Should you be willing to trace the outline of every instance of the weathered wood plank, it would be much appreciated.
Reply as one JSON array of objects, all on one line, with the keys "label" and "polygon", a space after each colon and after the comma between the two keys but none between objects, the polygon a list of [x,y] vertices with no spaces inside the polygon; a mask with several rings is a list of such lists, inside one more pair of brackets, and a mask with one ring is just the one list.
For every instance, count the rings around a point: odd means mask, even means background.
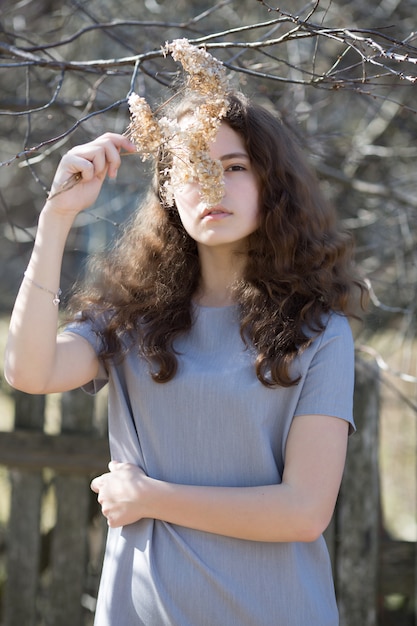
[{"label": "weathered wood plank", "polygon": [[12,490],[12,501],[8,532],[6,569],[7,567],[7,579],[5,593],[5,626],[35,626],[36,600],[38,591],[40,546],[40,524],[41,496],[43,488],[43,480],[41,472],[31,473],[20,470],[11,470],[10,475]]},{"label": "weathered wood plank", "polygon": [[89,479],[84,476],[76,475],[71,476],[59,474],[55,479],[55,488],[57,500],[57,522],[53,530],[51,549],[51,581],[48,593],[48,604],[46,624],[50,626],[70,626],[83,623],[81,600],[85,587],[88,557],[88,517],[90,498]]},{"label": "weathered wood plank", "polygon": [[87,435],[66,434],[54,435],[47,435],[42,432],[17,430],[12,432],[0,432],[0,464],[24,470],[39,470],[45,467],[49,467],[61,472],[78,473],[91,473],[105,471],[109,460],[108,440]]},{"label": "weathered wood plank", "polygon": [[[49,591],[48,613],[47,626],[70,626],[83,623],[81,599],[85,590],[88,555],[88,517],[90,497],[89,480],[88,476],[70,475],[59,470],[55,478],[55,491],[57,506],[57,521],[53,531],[51,557],[51,583]],[[62,430],[69,439],[76,437],[78,433],[85,432],[92,442],[94,404],[92,399],[80,390],[76,390],[62,395]],[[90,446],[90,457],[94,455],[94,449]]]},{"label": "weathered wood plank", "polygon": [[384,538],[381,543],[381,562],[380,595],[383,597],[388,595],[397,594],[407,597],[411,600],[416,592],[416,582],[415,557],[417,544],[414,542],[394,540],[388,538]]},{"label": "weathered wood plank", "polygon": [[340,615],[340,626],[375,626],[377,622],[378,590],[380,566],[379,559],[379,544],[381,516],[380,511],[378,452],[379,392],[378,369],[358,361],[356,368],[356,381],[354,407],[356,424],[359,432],[350,438],[347,462],[337,509],[337,546],[336,585]]},{"label": "weathered wood plank", "polygon": [[[43,487],[43,478],[41,470],[30,472],[23,469],[15,469],[10,472],[10,479],[12,488],[11,497],[11,509],[8,530],[7,557],[6,561],[7,575],[4,604],[4,626],[34,626],[36,622],[36,604],[39,576],[40,542],[40,516]],[[43,429],[45,401],[44,396],[31,396],[16,391],[15,398],[15,427],[38,429]]]}]

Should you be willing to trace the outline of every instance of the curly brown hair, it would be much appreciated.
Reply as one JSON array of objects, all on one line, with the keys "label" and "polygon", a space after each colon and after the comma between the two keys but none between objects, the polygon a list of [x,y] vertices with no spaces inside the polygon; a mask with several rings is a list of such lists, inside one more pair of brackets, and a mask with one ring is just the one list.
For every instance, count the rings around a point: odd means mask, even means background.
[{"label": "curly brown hair", "polygon": [[[232,292],[240,310],[240,330],[243,341],[256,347],[257,356],[254,366],[258,379],[266,386],[291,386],[299,381],[290,375],[290,366],[296,356],[310,344],[313,336],[324,330],[327,314],[332,311],[349,316],[355,314],[353,302],[358,293],[363,297],[365,290],[352,265],[353,249],[352,238],[338,227],[334,211],[322,195],[316,177],[308,165],[295,137],[281,119],[236,91],[228,94],[228,109],[223,121],[242,137],[259,183],[260,203],[259,227],[248,239],[248,250],[244,273]],[[104,315],[107,322],[101,336],[103,340],[102,359],[122,358],[128,346],[125,340],[133,330],[140,354],[149,360],[151,377],[157,382],[168,382],[177,372],[177,357],[174,347],[174,339],[191,328],[193,321],[192,299],[199,286],[200,266],[197,245],[184,229],[175,206],[165,206],[158,192],[166,166],[165,155],[160,155],[154,182],[141,206],[127,225],[109,254],[94,257],[89,274],[94,278],[76,291],[71,303],[72,313],[81,312],[81,319],[94,321]],[[195,104],[185,99],[175,107],[177,117],[189,111]]]}]

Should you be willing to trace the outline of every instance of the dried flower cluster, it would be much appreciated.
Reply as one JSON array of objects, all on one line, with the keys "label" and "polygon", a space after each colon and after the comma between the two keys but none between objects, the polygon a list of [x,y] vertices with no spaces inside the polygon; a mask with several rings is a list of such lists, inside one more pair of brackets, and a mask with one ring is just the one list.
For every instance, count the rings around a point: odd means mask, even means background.
[{"label": "dried flower cluster", "polygon": [[165,51],[171,54],[174,60],[180,62],[184,70],[188,75],[187,82],[187,86],[191,89],[203,95],[206,95],[213,99],[217,97],[222,97],[227,89],[228,84],[224,66],[204,49],[198,48],[189,43],[186,38],[175,40],[165,46]]},{"label": "dried flower cluster", "polygon": [[220,161],[210,159],[209,146],[215,137],[221,121],[226,112],[228,83],[224,66],[206,51],[191,45],[187,39],[178,39],[165,46],[164,52],[171,54],[174,60],[180,62],[187,75],[185,88],[190,96],[194,93],[204,97],[199,105],[181,119],[173,119],[167,116],[157,119],[153,114],[145,99],[133,93],[129,99],[131,120],[128,130],[129,136],[136,145],[143,160],[157,156],[159,152],[170,155],[170,165],[162,173],[161,195],[168,204],[173,204],[173,189],[193,180],[199,183],[202,200],[209,206],[214,206],[220,202],[223,196],[223,168]]},{"label": "dried flower cluster", "polygon": [[143,161],[150,158],[156,154],[163,139],[160,127],[157,121],[154,117],[150,107],[146,100],[136,94],[132,94],[129,98],[128,102],[131,115],[130,125],[128,131],[132,140],[134,141]]}]

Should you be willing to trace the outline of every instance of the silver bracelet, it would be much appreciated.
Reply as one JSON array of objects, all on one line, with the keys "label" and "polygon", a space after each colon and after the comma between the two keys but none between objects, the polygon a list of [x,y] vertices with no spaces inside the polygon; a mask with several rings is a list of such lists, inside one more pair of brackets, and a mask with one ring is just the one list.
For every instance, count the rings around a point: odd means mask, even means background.
[{"label": "silver bracelet", "polygon": [[56,293],[41,285],[36,282],[31,278],[28,276],[26,270],[24,273],[24,277],[32,284],[39,289],[48,293],[52,295],[53,297],[52,303],[56,306],[58,306],[60,302],[60,297],[62,293],[62,289],[61,291],[60,287]]}]

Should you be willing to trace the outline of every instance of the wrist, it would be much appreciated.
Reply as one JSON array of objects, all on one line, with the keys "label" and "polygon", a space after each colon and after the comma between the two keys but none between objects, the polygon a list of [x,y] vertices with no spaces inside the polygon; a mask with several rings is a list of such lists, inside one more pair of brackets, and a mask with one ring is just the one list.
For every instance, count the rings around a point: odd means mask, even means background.
[{"label": "wrist", "polygon": [[65,231],[70,229],[76,216],[63,211],[65,210],[60,210],[59,206],[56,206],[56,202],[47,200],[42,209],[39,216],[38,224],[39,228],[43,226],[48,227],[50,223],[55,228],[61,228]]},{"label": "wrist", "polygon": [[46,203],[39,216],[35,244],[47,245],[49,249],[53,249],[55,246],[60,249],[64,247],[69,233],[73,224],[74,219],[66,215],[59,214],[54,210],[49,208]]},{"label": "wrist", "polygon": [[142,504],[145,511],[144,517],[166,521],[166,517],[164,509],[164,505],[168,504],[169,500],[168,499],[169,483],[146,476],[143,486],[144,488],[141,497]]}]

